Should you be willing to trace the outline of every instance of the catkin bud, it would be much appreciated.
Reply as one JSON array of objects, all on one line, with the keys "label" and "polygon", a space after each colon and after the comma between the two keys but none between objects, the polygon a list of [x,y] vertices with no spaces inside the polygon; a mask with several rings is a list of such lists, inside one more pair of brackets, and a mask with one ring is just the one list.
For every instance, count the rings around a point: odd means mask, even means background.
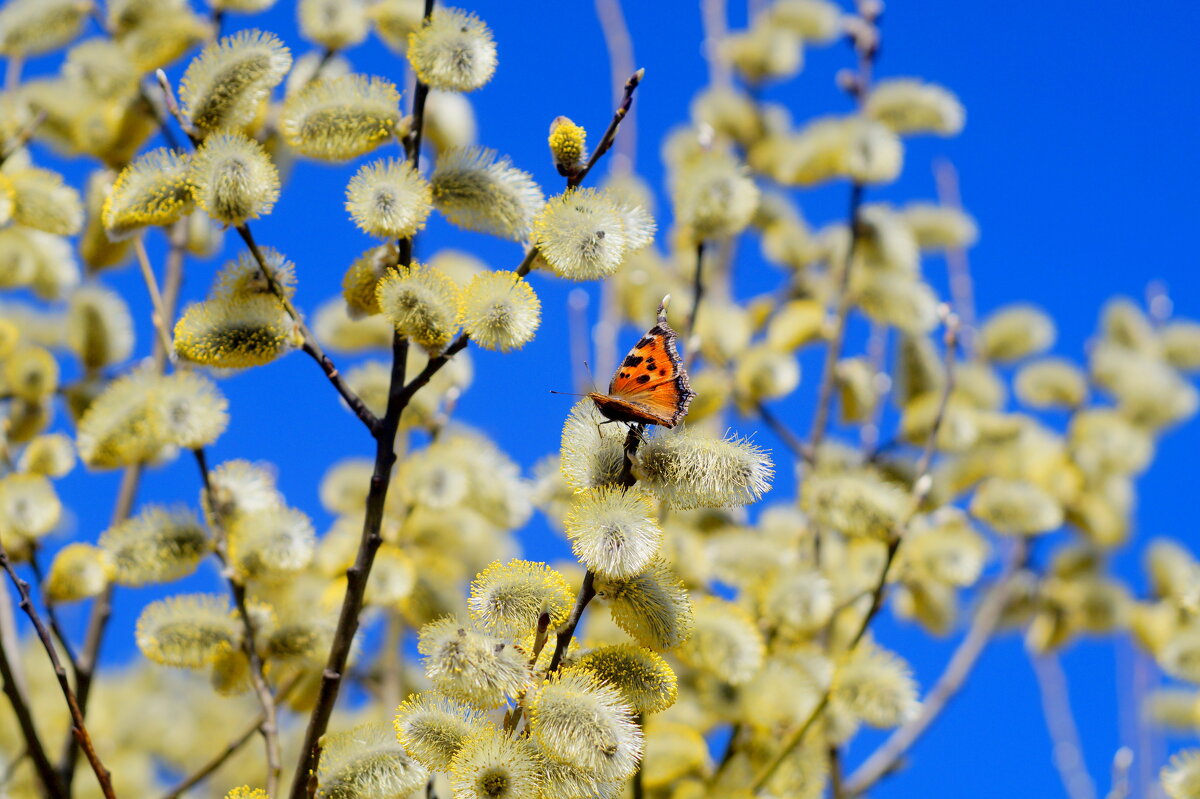
[{"label": "catkin bud", "polygon": [[330,734],[323,737],[317,775],[319,787],[318,796],[322,799],[338,799],[342,797],[379,796],[406,796],[425,785],[430,775],[426,768],[414,760],[399,742],[386,722],[368,722],[341,733]]},{"label": "catkin bud", "polygon": [[886,125],[897,133],[906,134],[932,133],[944,136],[955,136],[962,130],[965,119],[965,112],[957,97],[953,93],[938,85],[908,78],[894,78],[880,81],[872,89],[866,99],[864,110],[867,116]]},{"label": "catkin bud", "polygon": [[575,175],[587,157],[586,142],[586,130],[565,116],[560,116],[555,118],[551,124],[548,142],[554,164],[559,174],[566,176]]},{"label": "catkin bud", "polygon": [[21,454],[18,467],[22,473],[42,475],[53,478],[61,478],[70,472],[75,464],[74,448],[70,437],[64,434],[56,433],[38,436],[30,441]]},{"label": "catkin bud", "polygon": [[465,741],[449,766],[450,784],[456,799],[504,799],[539,795],[541,771],[541,760],[535,747],[527,738],[501,731],[490,725],[478,730]]},{"label": "catkin bud", "polygon": [[464,229],[487,233],[515,241],[528,240],[532,230],[534,216],[543,208],[544,198],[541,190],[529,174],[513,167],[508,157],[498,157],[494,150],[473,146],[440,152],[430,179],[435,207],[452,223]]},{"label": "catkin bud", "polygon": [[406,161],[392,158],[363,165],[348,184],[346,209],[360,229],[372,236],[389,239],[409,238],[422,229],[431,210],[432,193],[428,182]]},{"label": "catkin bud", "polygon": [[194,204],[192,185],[189,180],[189,158],[166,148],[160,148],[141,155],[121,171],[104,202],[102,213],[103,224],[111,240],[125,240],[145,226],[161,226],[171,224],[190,212]]},{"label": "catkin bud", "polygon": [[397,710],[393,724],[398,739],[412,756],[431,770],[445,771],[464,743],[482,727],[485,716],[483,712],[465,704],[431,691],[427,691],[408,698]]},{"label": "catkin bud", "polygon": [[312,558],[316,542],[315,533],[309,518],[299,510],[283,507],[274,507],[251,512],[240,513],[228,524],[227,533],[230,565],[239,581],[254,579],[282,579],[307,567]]},{"label": "catkin bud", "polygon": [[40,347],[29,346],[18,349],[3,363],[3,381],[8,391],[16,397],[31,402],[38,402],[53,395],[58,386],[60,370],[57,362],[49,351]]},{"label": "catkin bud", "polygon": [[953,207],[920,202],[906,204],[901,210],[899,216],[904,223],[911,231],[919,247],[924,250],[939,250],[960,249],[972,246],[978,238],[979,232],[973,217],[961,210]]},{"label": "catkin bud", "polygon": [[827,0],[776,0],[766,13],[774,24],[788,29],[799,35],[805,43],[823,44],[832,41],[842,31],[842,11],[838,5]]},{"label": "catkin bud", "polygon": [[531,737],[550,758],[594,773],[605,782],[628,779],[636,769],[644,744],[642,731],[633,719],[633,711],[615,687],[602,683],[589,671],[572,668],[559,673],[540,687],[532,696],[529,707]]},{"label": "catkin bud", "polygon": [[1063,509],[1057,500],[1036,485],[1024,481],[999,478],[990,478],[978,486],[972,498],[969,508],[971,514],[1001,533],[1029,535],[1050,532],[1063,524]]},{"label": "catkin bud", "polygon": [[82,33],[94,5],[88,0],[10,0],[0,11],[0,53],[9,58],[18,58],[53,51],[68,44]]},{"label": "catkin bud", "polygon": [[1062,358],[1045,358],[1028,364],[1020,369],[1015,378],[1014,386],[1017,397],[1024,403],[1033,408],[1060,408],[1069,409],[1078,407],[1086,400],[1088,392],[1086,376],[1076,365]]},{"label": "catkin bud", "polygon": [[801,493],[801,507],[817,523],[849,536],[862,536],[886,540],[897,534],[908,507],[908,499],[904,491],[894,484],[885,481],[873,473],[864,471],[859,473],[812,474],[804,480]]},{"label": "catkin bud", "polygon": [[300,0],[298,7],[298,17],[301,36],[329,51],[345,50],[361,43],[370,31],[364,0]]},{"label": "catkin bud", "polygon": [[270,212],[279,195],[280,186],[278,170],[260,144],[240,133],[214,135],[205,140],[192,158],[189,166],[188,177],[196,203],[214,219],[232,226],[239,226]]},{"label": "catkin bud", "polygon": [[666,651],[681,645],[691,634],[693,613],[691,601],[681,581],[660,558],[656,558],[645,571],[634,577],[622,580],[596,579],[596,596],[609,603],[613,621],[640,644],[656,651]]},{"label": "catkin bud", "polygon": [[462,310],[462,327],[481,348],[505,352],[522,347],[532,339],[540,323],[540,303],[529,283],[513,272],[497,271],[478,274],[464,291]]},{"label": "catkin bud", "polygon": [[616,205],[605,193],[590,189],[571,189],[563,194],[550,200],[534,221],[534,234],[538,250],[559,276],[576,280],[600,279],[612,275],[621,265],[629,248],[623,216]]},{"label": "catkin bud", "polygon": [[417,649],[425,658],[425,673],[439,692],[479,708],[495,708],[525,689],[530,679],[526,653],[519,647],[500,638],[477,631],[462,625],[452,616],[425,625],[421,630]]},{"label": "catkin bud", "polygon": [[775,472],[770,455],[749,441],[732,435],[720,440],[696,429],[680,426],[652,438],[640,449],[635,467],[640,479],[648,483],[669,507],[684,509],[707,507],[740,507],[754,502],[769,490]]},{"label": "catkin bud", "polygon": [[226,598],[222,596],[199,594],[175,596],[146,605],[138,620],[135,637],[138,647],[147,658],[162,665],[198,669],[210,664],[222,647],[236,648],[240,638],[239,623],[231,612]]},{"label": "catkin bud", "polygon": [[602,576],[618,579],[633,577],[646,569],[662,544],[663,533],[654,514],[653,497],[648,491],[637,485],[628,488],[606,485],[581,492],[576,495],[564,520],[565,530],[575,555],[586,568]]},{"label": "catkin bud", "polygon": [[174,327],[174,349],[181,358],[195,363],[222,368],[244,368],[268,363],[290,350],[295,345],[293,326],[282,306],[274,296],[253,296],[244,298],[216,298],[189,306]]},{"label": "catkin bud", "polygon": [[714,598],[706,598],[696,603],[694,610],[694,627],[692,635],[679,651],[680,658],[690,665],[710,674],[731,685],[739,685],[750,681],[763,666],[765,643],[751,616],[735,604]]},{"label": "catkin bud", "polygon": [[68,346],[77,354],[86,369],[96,370],[128,359],[133,352],[133,322],[128,308],[123,298],[118,294],[98,286],[83,287],[72,294],[67,314],[65,335]]},{"label": "catkin bud", "polygon": [[675,703],[678,691],[676,674],[660,655],[633,644],[623,644],[596,648],[576,660],[572,668],[592,673],[601,682],[615,687],[636,712],[643,715],[663,711]]},{"label": "catkin bud", "polygon": [[112,578],[113,569],[104,552],[96,547],[82,543],[70,543],[59,551],[51,564],[44,588],[48,601],[57,603],[79,601],[97,596],[103,592]]},{"label": "catkin bud", "polygon": [[121,522],[107,530],[100,537],[99,546],[112,566],[114,582],[121,585],[134,586],[170,582],[191,574],[212,547],[206,530],[196,515],[187,509],[150,506],[134,517]]},{"label": "catkin bud", "polygon": [[534,631],[543,612],[549,616],[549,629],[556,629],[565,622],[572,606],[573,596],[566,579],[546,564],[514,559],[506,564],[495,562],[477,576],[472,583],[468,606],[471,614],[487,631],[517,639]]},{"label": "catkin bud", "polygon": [[616,425],[601,425],[604,420],[591,400],[585,398],[573,406],[564,424],[561,439],[561,473],[568,485],[576,492],[617,483],[623,468],[624,458],[624,435]]},{"label": "catkin bud", "polygon": [[51,170],[31,167],[10,172],[6,176],[11,186],[13,201],[12,219],[17,223],[36,230],[58,235],[74,235],[83,228],[83,204],[77,191],[64,183],[62,175]]},{"label": "catkin bud", "polygon": [[1167,765],[1160,770],[1159,775],[1162,789],[1170,799],[1191,799],[1200,793],[1200,749],[1193,748],[1179,751],[1172,756]]},{"label": "catkin bud", "polygon": [[727,154],[714,150],[685,164],[673,179],[671,192],[677,221],[690,229],[693,239],[698,241],[735,235],[748,227],[759,204],[760,191],[743,166]]},{"label": "catkin bud", "polygon": [[0,479],[0,532],[8,542],[14,538],[31,541],[50,533],[59,523],[62,512],[62,504],[50,481],[42,475],[30,474],[9,474]]},{"label": "catkin bud", "polygon": [[898,726],[913,717],[918,710],[917,688],[908,665],[899,656],[873,645],[858,647],[848,662],[837,671],[833,685],[833,698],[842,702],[857,716],[873,727],[886,728]]},{"label": "catkin bud", "polygon": [[994,312],[982,325],[979,336],[980,347],[986,358],[1002,362],[1010,362],[1041,353],[1053,346],[1056,334],[1053,320],[1041,310],[1029,305],[1016,305]]},{"label": "catkin bud", "polygon": [[222,130],[242,128],[252,123],[273,88],[279,84],[293,64],[291,54],[278,38],[270,33],[250,29],[238,32],[206,47],[189,65],[180,84],[180,98],[185,112],[194,126],[204,134]]},{"label": "catkin bud", "polygon": [[468,92],[479,88],[490,80],[497,65],[496,48],[490,29],[475,15],[456,8],[437,8],[408,38],[407,57],[419,81],[434,89]]},{"label": "catkin bud", "polygon": [[440,353],[450,342],[459,329],[460,308],[463,304],[463,293],[451,279],[437,270],[418,264],[391,270],[376,284],[376,302],[381,312],[394,325],[395,329],[432,354]]},{"label": "catkin bud", "polygon": [[285,101],[280,118],[280,130],[289,145],[304,155],[328,161],[345,161],[370,151],[392,137],[401,120],[399,108],[400,95],[393,83],[379,78],[354,74],[334,79],[315,81]]}]

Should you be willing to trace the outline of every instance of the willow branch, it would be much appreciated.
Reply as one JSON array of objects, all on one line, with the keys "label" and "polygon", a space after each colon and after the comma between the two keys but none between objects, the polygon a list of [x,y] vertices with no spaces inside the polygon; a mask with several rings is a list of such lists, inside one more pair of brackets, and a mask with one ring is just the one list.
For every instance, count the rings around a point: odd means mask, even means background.
[{"label": "willow branch", "polygon": [[586,163],[581,170],[568,178],[568,188],[579,186],[603,156],[613,145],[620,126],[632,107],[633,95],[641,80],[644,76],[644,69],[638,69],[626,81],[622,98],[604,134]]},{"label": "willow branch", "polygon": [[963,686],[998,627],[1012,588],[1013,580],[1023,567],[1026,559],[1027,547],[1025,539],[1018,539],[1010,559],[996,583],[978,607],[968,631],[949,660],[943,672],[928,693],[917,716],[899,728],[855,770],[845,782],[844,796],[855,797],[868,791],[885,776],[895,771],[902,758],[942,713]]},{"label": "willow branch", "polygon": [[1046,723],[1052,742],[1053,759],[1068,797],[1072,799],[1097,799],[1096,787],[1083,759],[1083,751],[1078,728],[1070,705],[1069,692],[1066,676],[1059,661],[1053,653],[1038,654],[1030,653],[1030,661],[1036,676]]},{"label": "willow branch", "polygon": [[[51,799],[62,799],[64,795],[59,777],[45,751],[34,722],[27,696],[18,683],[13,665],[7,657],[10,650],[15,658],[19,650],[0,645],[0,676],[3,680],[3,691],[9,701],[25,742],[26,750],[47,796]],[[0,593],[7,597],[7,589],[0,588]]]},{"label": "willow branch", "polygon": [[315,360],[331,383],[353,412],[374,435],[379,432],[380,422],[363,401],[349,386],[330,357],[324,351],[304,321],[302,316],[280,285],[255,240],[248,224],[243,224],[235,228],[259,266],[269,287],[297,328],[301,337],[303,351]]},{"label": "willow branch", "polygon": [[15,153],[27,144],[47,117],[46,110],[40,110],[25,127],[21,129],[0,154],[0,165],[2,165]]},{"label": "willow branch", "polygon": [[[871,603],[856,632],[846,647],[845,654],[851,654],[864,638],[871,624],[882,608],[888,580],[907,526],[922,505],[932,486],[931,468],[938,434],[945,417],[945,412],[955,381],[955,351],[957,344],[958,323],[954,315],[949,315],[946,323],[945,350],[946,381],[941,394],[938,408],[916,471],[917,475],[910,493],[910,507],[903,522],[894,529],[889,538],[884,562],[871,594]],[[808,732],[831,701],[832,689],[831,685],[826,687],[816,705],[802,724],[786,739],[778,752],[755,777],[750,788],[753,793],[760,792],[782,764],[803,742]]]},{"label": "willow branch", "polygon": [[19,605],[29,618],[50,660],[61,690],[67,703],[72,720],[72,732],[76,738],[96,777],[102,793],[106,799],[116,799],[110,775],[97,754],[85,724],[83,714],[49,632],[43,623],[31,599],[28,584],[17,575],[2,544],[0,544],[0,565],[17,588],[20,599]]},{"label": "willow branch", "polygon": [[[605,42],[609,57],[612,84],[616,87],[622,76],[632,74],[635,69],[635,59],[633,43],[623,11],[620,0],[595,0],[595,8]],[[636,114],[631,112],[625,124],[626,132],[616,144],[617,150],[616,155],[620,157],[621,166],[633,172],[636,159]],[[619,104],[622,98],[614,95],[614,100]]]},{"label": "willow branch", "polygon": [[826,352],[810,436],[810,457],[815,458],[827,431],[834,393],[836,368],[844,347],[852,301],[850,289],[851,266],[861,238],[860,213],[864,192],[862,184],[854,183],[851,190],[849,214],[850,241],[837,286],[836,314],[833,333]]},{"label": "willow branch", "polygon": [[[572,639],[586,607],[595,596],[595,573],[589,569],[585,575],[574,606],[567,620],[559,630],[556,637],[556,645],[546,675],[554,673],[559,667]],[[626,488],[633,486],[637,479],[633,471],[633,463],[642,438],[643,425],[630,425],[624,445],[623,464],[617,483]]]},{"label": "willow branch", "polygon": [[62,648],[73,676],[77,680],[78,665],[76,657],[68,639],[63,632],[55,605],[46,594],[45,586],[46,582],[44,574],[37,556],[36,546],[30,554],[30,566],[34,573],[39,589],[42,604],[45,609],[50,627]]},{"label": "willow branch", "polygon": [[[955,311],[963,322],[962,344],[966,357],[973,358],[976,351],[976,321],[973,282],[966,250],[962,247],[950,247],[945,254],[951,296]],[[934,174],[937,197],[940,205],[962,211],[962,207],[957,170],[949,160],[937,159],[934,163]]]}]

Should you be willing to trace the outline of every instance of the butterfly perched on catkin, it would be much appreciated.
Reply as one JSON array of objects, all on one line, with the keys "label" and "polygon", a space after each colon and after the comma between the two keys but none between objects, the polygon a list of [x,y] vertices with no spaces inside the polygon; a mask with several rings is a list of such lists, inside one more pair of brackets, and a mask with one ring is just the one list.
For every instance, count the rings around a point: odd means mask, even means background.
[{"label": "butterfly perched on catkin", "polygon": [[666,321],[666,307],[669,300],[669,294],[659,306],[656,323],[631,350],[614,374],[607,394],[592,392],[587,395],[605,417],[612,421],[639,424],[655,424],[672,428],[683,418],[694,395],[676,347],[677,334]]}]

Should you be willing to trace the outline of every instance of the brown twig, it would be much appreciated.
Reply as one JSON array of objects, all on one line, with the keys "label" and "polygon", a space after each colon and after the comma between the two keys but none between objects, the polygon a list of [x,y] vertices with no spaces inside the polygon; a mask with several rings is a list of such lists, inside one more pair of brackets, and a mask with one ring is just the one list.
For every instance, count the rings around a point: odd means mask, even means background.
[{"label": "brown twig", "polygon": [[68,639],[63,631],[55,605],[48,597],[46,591],[46,579],[37,556],[38,552],[35,545],[30,554],[30,566],[35,576],[43,606],[46,611],[51,630],[59,641],[71,670],[73,678],[77,679],[78,666],[76,657]]},{"label": "brown twig", "polygon": [[949,660],[944,670],[923,701],[918,715],[899,728],[855,770],[845,782],[844,796],[855,797],[868,791],[885,776],[895,771],[901,759],[941,714],[966,681],[998,627],[1015,577],[1025,565],[1027,549],[1025,539],[1018,539],[1006,567],[977,609],[967,632]]},{"label": "brown twig", "polygon": [[116,799],[112,786],[110,774],[99,758],[85,724],[83,714],[50,634],[41,619],[32,601],[28,584],[17,575],[2,544],[0,544],[0,567],[6,572],[16,588],[20,597],[19,605],[29,618],[50,660],[61,690],[67,703],[72,720],[72,730],[98,781],[102,793],[106,799]]},{"label": "brown twig", "polygon": [[[34,722],[27,697],[18,684],[13,667],[8,658],[8,649],[4,646],[0,646],[0,676],[3,680],[3,691],[8,698],[26,746],[26,751],[43,786],[45,794],[52,799],[60,799],[65,796],[59,777],[45,751]],[[0,593],[7,595],[7,589],[0,588]],[[18,651],[14,648],[10,651],[16,656]]]},{"label": "brown twig", "polygon": [[331,383],[353,412],[374,435],[379,432],[380,422],[363,401],[349,386],[330,357],[326,354],[277,280],[255,240],[248,223],[235,228],[259,266],[269,287],[297,328],[301,337],[303,351],[315,360]]},{"label": "brown twig", "polygon": [[29,141],[46,118],[47,114],[45,110],[40,110],[31,120],[7,145],[0,155],[0,167],[4,164],[8,159]]},{"label": "brown twig", "polygon": [[633,95],[641,80],[644,76],[644,69],[639,69],[629,77],[625,84],[623,97],[599,143],[581,170],[568,178],[567,184],[569,189],[579,186],[605,153],[612,147],[621,123],[629,112],[632,105]]}]

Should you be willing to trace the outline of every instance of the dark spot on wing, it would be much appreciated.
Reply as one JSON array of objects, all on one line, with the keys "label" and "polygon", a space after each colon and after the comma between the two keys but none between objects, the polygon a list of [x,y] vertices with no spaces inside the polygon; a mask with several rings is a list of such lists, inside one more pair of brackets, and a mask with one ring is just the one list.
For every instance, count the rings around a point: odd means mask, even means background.
[{"label": "dark spot on wing", "polygon": [[663,369],[659,369],[657,373],[661,376],[665,376],[667,370]]},{"label": "dark spot on wing", "polygon": [[655,340],[653,336],[646,336],[641,339],[637,344],[634,349],[644,349],[652,345]]},{"label": "dark spot on wing", "polygon": [[650,375],[646,374],[640,374],[636,379],[637,382],[643,384],[648,383],[650,379]]},{"label": "dark spot on wing", "polygon": [[622,365],[625,367],[636,367],[644,361],[643,357],[635,355],[631,353],[627,356]]},{"label": "dark spot on wing", "polygon": [[619,373],[619,377],[623,379],[627,379],[629,377],[629,373],[623,371]]}]

